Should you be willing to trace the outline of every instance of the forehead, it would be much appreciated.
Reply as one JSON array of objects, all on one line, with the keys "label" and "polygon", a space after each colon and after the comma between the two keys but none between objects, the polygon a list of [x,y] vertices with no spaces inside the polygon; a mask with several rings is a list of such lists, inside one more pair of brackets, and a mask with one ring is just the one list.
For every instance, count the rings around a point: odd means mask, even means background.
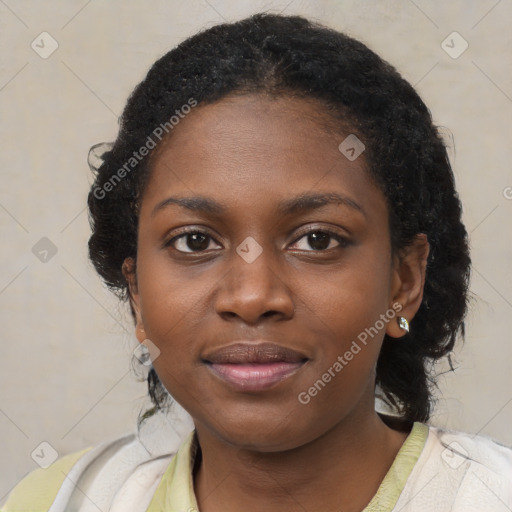
[{"label": "forehead", "polygon": [[351,161],[338,148],[351,133],[341,127],[349,125],[333,118],[320,101],[290,97],[271,97],[260,95],[239,95],[228,97],[213,103],[198,106],[180,120],[171,133],[150,157],[150,177],[142,201],[154,203],[168,194],[177,192],[188,196],[198,194],[230,198],[233,202],[241,203],[257,196],[268,199],[300,194],[313,189],[328,191],[336,189],[346,195],[367,196],[378,192],[366,169],[364,154]]},{"label": "forehead", "polygon": [[328,136],[334,145],[341,135],[342,122],[329,114],[324,105],[317,100],[285,96],[273,97],[261,94],[233,94],[213,103],[201,104],[193,109],[190,113],[182,117],[169,135],[155,151],[151,158],[153,164],[169,151],[174,151],[178,148],[190,150],[194,150],[195,156],[201,156],[198,150],[208,151],[210,157],[221,145],[224,152],[228,145],[236,146],[239,152],[270,149],[278,144],[283,149],[289,148],[298,150],[297,145],[303,146],[308,140],[312,141],[311,147],[320,138],[325,140]]}]

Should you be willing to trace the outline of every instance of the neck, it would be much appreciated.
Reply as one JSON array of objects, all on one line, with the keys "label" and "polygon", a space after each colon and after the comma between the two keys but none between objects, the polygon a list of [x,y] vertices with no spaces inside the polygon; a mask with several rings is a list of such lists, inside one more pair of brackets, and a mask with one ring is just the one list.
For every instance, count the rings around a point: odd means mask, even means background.
[{"label": "neck", "polygon": [[347,512],[359,512],[366,506],[376,492],[408,434],[390,429],[375,412],[363,418],[343,421],[314,441],[284,452],[262,452],[242,449],[227,443],[200,425],[195,425],[201,448],[201,460],[197,468],[195,478],[195,492],[201,512],[227,512],[243,510],[249,512],[264,510],[270,512],[286,510],[292,512],[335,510]]}]

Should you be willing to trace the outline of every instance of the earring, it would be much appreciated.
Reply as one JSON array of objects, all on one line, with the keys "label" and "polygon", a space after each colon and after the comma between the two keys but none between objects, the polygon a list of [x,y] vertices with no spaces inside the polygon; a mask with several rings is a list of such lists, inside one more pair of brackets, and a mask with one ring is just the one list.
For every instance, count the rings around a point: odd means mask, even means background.
[{"label": "earring", "polygon": [[398,320],[398,323],[399,327],[408,333],[409,331],[409,324],[406,318],[402,316],[399,316],[397,320]]}]

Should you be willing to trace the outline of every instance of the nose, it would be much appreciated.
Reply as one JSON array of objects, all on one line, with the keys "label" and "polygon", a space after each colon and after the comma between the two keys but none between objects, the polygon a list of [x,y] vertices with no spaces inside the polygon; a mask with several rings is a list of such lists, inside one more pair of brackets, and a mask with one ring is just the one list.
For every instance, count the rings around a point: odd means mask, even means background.
[{"label": "nose", "polygon": [[271,257],[272,249],[266,249],[259,255],[257,259],[251,262],[246,261],[236,253],[233,254],[231,267],[221,282],[215,298],[215,311],[226,320],[238,318],[251,325],[257,324],[265,318],[274,318],[278,320],[293,318],[295,308],[291,291],[285,282],[285,277],[283,272],[279,270],[275,257]]}]

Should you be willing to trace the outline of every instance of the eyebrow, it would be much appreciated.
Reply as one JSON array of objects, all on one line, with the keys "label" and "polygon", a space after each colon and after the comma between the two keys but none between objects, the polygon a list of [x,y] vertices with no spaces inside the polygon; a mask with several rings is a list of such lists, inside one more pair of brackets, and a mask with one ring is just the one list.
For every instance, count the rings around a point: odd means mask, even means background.
[{"label": "eyebrow", "polygon": [[[295,213],[318,209],[326,205],[335,204],[347,206],[360,213],[366,217],[366,213],[360,204],[348,197],[337,193],[305,193],[296,197],[282,201],[277,208],[277,213],[281,215],[290,215]],[[169,197],[157,204],[151,214],[152,216],[169,206],[174,204],[192,211],[205,213],[213,215],[220,215],[226,212],[228,208],[224,205],[212,199],[202,196],[196,196],[192,197]]]}]

